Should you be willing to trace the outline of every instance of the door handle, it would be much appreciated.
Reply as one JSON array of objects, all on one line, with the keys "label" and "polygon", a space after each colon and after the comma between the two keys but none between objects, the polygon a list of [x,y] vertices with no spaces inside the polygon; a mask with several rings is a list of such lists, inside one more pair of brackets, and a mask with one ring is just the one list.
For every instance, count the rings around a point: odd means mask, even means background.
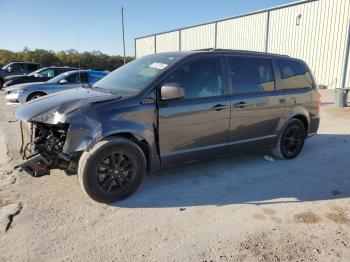
[{"label": "door handle", "polygon": [[246,102],[241,101],[241,102],[233,104],[233,107],[238,108],[244,108],[244,107],[249,105],[251,105],[246,103]]},{"label": "door handle", "polygon": [[223,104],[218,104],[214,106],[213,105],[212,110],[219,111],[223,110],[228,108],[228,106]]}]

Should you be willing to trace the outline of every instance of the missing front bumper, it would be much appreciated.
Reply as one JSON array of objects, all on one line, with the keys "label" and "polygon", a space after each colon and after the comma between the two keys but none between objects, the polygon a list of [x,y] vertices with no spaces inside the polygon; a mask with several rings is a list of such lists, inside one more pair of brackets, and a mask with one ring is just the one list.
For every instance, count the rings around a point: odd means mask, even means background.
[{"label": "missing front bumper", "polygon": [[40,154],[36,154],[26,160],[21,164],[15,167],[15,169],[17,169],[20,171],[24,171],[33,176],[36,177],[44,176],[49,174],[49,167],[52,163],[46,159]]}]

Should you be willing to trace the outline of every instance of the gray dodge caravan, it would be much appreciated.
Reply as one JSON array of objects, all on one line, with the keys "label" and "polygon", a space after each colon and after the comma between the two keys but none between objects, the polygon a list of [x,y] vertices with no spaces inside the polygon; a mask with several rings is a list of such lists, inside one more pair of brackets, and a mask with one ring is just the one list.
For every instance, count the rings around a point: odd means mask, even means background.
[{"label": "gray dodge caravan", "polygon": [[24,161],[19,167],[34,176],[49,174],[50,169],[62,169],[69,173],[78,173],[78,179],[83,189],[92,199],[102,202],[111,202],[129,197],[139,187],[146,173],[158,168],[251,150],[270,149],[275,156],[282,159],[293,159],[301,152],[306,138],[316,134],[320,122],[319,113],[320,99],[312,73],[303,61],[285,56],[254,52],[222,50],[179,52],[156,54],[140,58],[119,68],[89,88],[78,88],[49,95],[25,104],[17,110],[16,115],[21,121],[23,143],[21,151]]}]

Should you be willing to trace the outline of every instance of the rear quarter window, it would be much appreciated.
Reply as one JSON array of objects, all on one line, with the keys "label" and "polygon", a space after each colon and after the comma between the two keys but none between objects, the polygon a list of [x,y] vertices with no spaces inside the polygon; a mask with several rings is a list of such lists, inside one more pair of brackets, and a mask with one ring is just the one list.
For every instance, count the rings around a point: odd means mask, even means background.
[{"label": "rear quarter window", "polygon": [[302,63],[297,61],[287,60],[278,60],[278,64],[281,76],[281,84],[283,89],[293,89],[312,88],[313,86],[313,81],[310,73],[307,67]]}]

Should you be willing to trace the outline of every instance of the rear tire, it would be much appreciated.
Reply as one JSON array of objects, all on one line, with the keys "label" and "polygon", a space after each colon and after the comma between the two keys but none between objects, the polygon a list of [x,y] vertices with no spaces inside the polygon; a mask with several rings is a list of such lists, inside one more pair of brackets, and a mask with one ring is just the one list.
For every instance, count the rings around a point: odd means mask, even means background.
[{"label": "rear tire", "polygon": [[277,146],[272,150],[272,154],[276,157],[282,159],[294,159],[299,155],[303,148],[306,137],[306,132],[304,124],[300,120],[296,119],[290,119],[287,123],[282,130],[278,138]]},{"label": "rear tire", "polygon": [[83,153],[79,161],[78,172],[78,180],[83,190],[89,197],[98,202],[109,203],[124,199],[133,194],[139,187],[147,171],[146,159],[144,154],[140,147],[128,139],[119,137],[115,138],[109,138],[97,143],[91,150]]}]

